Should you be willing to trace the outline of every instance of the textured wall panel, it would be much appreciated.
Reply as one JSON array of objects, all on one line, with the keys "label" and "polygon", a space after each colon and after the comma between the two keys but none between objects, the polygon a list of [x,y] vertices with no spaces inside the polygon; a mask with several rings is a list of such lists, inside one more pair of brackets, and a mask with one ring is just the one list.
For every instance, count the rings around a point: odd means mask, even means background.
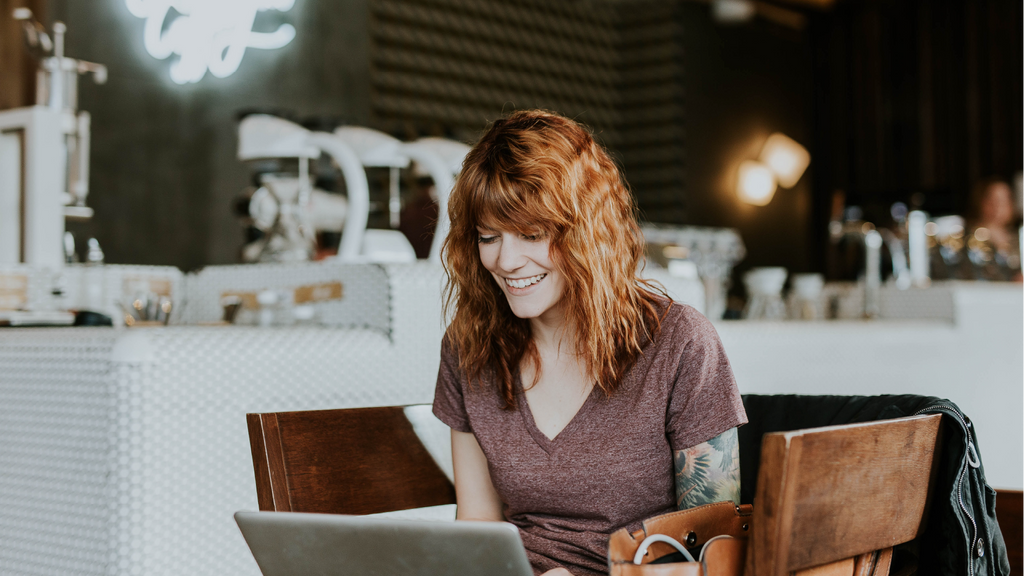
[{"label": "textured wall panel", "polygon": [[373,110],[380,124],[393,132],[428,131],[474,139],[488,122],[513,109],[542,108],[553,110],[586,123],[619,161],[646,217],[655,221],[681,221],[684,216],[684,145],[681,25],[673,4],[643,0],[612,2],[542,2],[538,0],[371,0]]},{"label": "textured wall panel", "polygon": [[604,4],[553,3],[528,0],[501,2],[487,0],[371,0],[374,112],[385,125],[390,122],[439,123],[443,131],[474,135],[504,111],[520,108],[548,108],[579,119],[599,132],[607,145],[614,140],[618,94],[617,56],[612,8]]}]

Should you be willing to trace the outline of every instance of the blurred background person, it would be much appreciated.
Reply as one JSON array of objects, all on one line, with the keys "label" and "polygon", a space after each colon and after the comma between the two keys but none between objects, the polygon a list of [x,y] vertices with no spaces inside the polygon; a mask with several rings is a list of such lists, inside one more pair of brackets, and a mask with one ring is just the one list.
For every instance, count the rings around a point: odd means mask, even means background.
[{"label": "blurred background person", "polygon": [[415,252],[417,258],[424,259],[428,257],[433,239],[438,217],[438,210],[436,186],[433,179],[428,175],[419,171],[415,166],[413,171],[415,178],[412,192],[402,208],[399,229],[407,237]]},{"label": "blurred background person", "polygon": [[1015,211],[1011,186],[997,176],[979,180],[972,189],[967,217],[967,241],[965,246],[970,279],[1006,281],[1021,281],[1020,243],[1019,232],[1020,221]]}]

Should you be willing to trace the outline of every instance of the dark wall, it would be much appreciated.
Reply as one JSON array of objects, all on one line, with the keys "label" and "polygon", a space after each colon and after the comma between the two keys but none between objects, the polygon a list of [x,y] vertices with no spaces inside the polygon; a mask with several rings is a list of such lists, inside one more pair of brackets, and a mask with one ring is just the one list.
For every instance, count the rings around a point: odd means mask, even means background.
[{"label": "dark wall", "polygon": [[[108,261],[118,263],[169,264],[190,270],[207,264],[236,262],[242,241],[241,227],[231,212],[232,200],[248,182],[247,168],[235,159],[237,114],[246,109],[278,109],[299,118],[321,116],[358,124],[384,124],[387,119],[371,109],[372,62],[370,0],[323,2],[300,0],[291,12],[260,16],[265,30],[276,21],[290,21],[299,31],[291,45],[276,51],[248,50],[239,70],[226,80],[207,76],[197,84],[177,86],[167,76],[171,60],[156,61],[142,47],[143,22],[130,14],[122,0],[83,3],[70,0],[50,0],[50,15],[69,24],[68,55],[107,64],[111,79],[105,87],[82,83],[81,107],[93,115],[92,189],[88,203],[97,211],[93,222],[69,226],[81,237],[96,236],[106,250]],[[687,179],[675,187],[675,197],[662,191],[651,205],[650,219],[740,228],[752,249],[749,262],[802,268],[800,191],[783,193],[767,208],[754,209],[735,202],[729,174],[770,131],[781,130],[800,140],[805,132],[799,107],[790,106],[806,82],[806,69],[791,66],[803,47],[800,35],[780,34],[762,23],[728,30],[712,24],[704,6],[682,5],[676,17],[683,25],[685,95],[682,106],[698,110],[685,124],[687,150],[677,159]],[[680,42],[669,26],[667,39]],[[683,142],[682,134],[668,140]],[[693,207],[684,211],[689,196]]]},{"label": "dark wall", "polygon": [[[810,266],[808,245],[812,173],[816,169],[813,155],[808,171],[793,189],[779,189],[768,206],[758,207],[740,202],[735,193],[737,166],[744,160],[757,158],[765,140],[772,132],[782,132],[811,149],[812,90],[809,34],[760,20],[736,26],[724,26],[712,23],[706,5],[683,3],[680,10],[683,20],[687,162],[685,191],[689,224],[738,228],[749,253],[737,269],[737,276],[751,266],[781,265],[793,272],[807,271]],[[646,214],[650,220],[659,220],[655,214]]]},{"label": "dark wall", "polygon": [[256,24],[272,30],[275,20],[293,23],[299,32],[289,45],[277,51],[248,50],[237,73],[225,79],[207,76],[197,84],[175,85],[167,75],[171,59],[159,61],[145,53],[142,43],[143,21],[129,13],[123,0],[90,1],[50,0],[50,15],[68,24],[68,55],[108,65],[110,81],[102,87],[82,81],[80,108],[92,113],[92,173],[89,203],[97,212],[92,222],[70,227],[82,236],[96,236],[105,250],[108,262],[175,265],[187,270],[210,264],[238,262],[243,236],[238,220],[232,215],[232,200],[249,182],[248,169],[236,159],[238,112],[249,109],[281,109],[302,118],[324,116],[364,125],[369,119],[369,85],[367,9],[364,1],[326,2],[299,0],[287,14],[261,14]]},{"label": "dark wall", "polygon": [[[815,189],[815,247],[825,247],[833,193],[840,190],[848,205],[861,206],[867,219],[881,225],[889,224],[889,206],[899,201],[935,214],[967,214],[969,193],[974,182],[992,175],[1008,180],[1024,166],[1024,91],[1021,86],[1024,63],[1022,24],[1024,5],[1018,0],[966,0],[942,2],[931,0],[865,0],[840,4],[835,11],[814,17],[811,28],[815,58],[815,155],[817,162]],[[824,258],[820,249],[815,262]]]},{"label": "dark wall", "polygon": [[40,19],[46,19],[46,0],[0,0],[0,110],[31,105],[35,103],[35,63],[24,48],[20,23],[9,17],[16,8],[27,7]]}]

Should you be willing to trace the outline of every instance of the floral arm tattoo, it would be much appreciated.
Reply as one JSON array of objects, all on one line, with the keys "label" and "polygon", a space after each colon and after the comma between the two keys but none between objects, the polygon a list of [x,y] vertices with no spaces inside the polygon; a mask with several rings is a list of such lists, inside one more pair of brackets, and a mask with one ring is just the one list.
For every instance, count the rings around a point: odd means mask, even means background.
[{"label": "floral arm tattoo", "polygon": [[681,510],[720,501],[731,500],[738,504],[740,500],[740,472],[738,436],[736,428],[732,428],[704,443],[674,452],[674,465],[677,507]]}]

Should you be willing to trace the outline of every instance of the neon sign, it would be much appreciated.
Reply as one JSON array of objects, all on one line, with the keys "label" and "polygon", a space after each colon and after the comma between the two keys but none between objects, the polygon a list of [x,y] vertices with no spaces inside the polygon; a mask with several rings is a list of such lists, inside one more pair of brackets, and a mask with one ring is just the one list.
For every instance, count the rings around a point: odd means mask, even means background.
[{"label": "neon sign", "polygon": [[295,37],[295,28],[289,24],[282,24],[272,32],[256,32],[252,30],[257,13],[269,10],[285,12],[293,7],[295,0],[125,0],[129,11],[135,16],[145,20],[144,45],[148,53],[160,61],[176,54],[179,58],[170,65],[170,78],[177,84],[195,83],[202,79],[207,71],[219,78],[227,77],[238,69],[247,48],[276,49],[285,46]]}]

